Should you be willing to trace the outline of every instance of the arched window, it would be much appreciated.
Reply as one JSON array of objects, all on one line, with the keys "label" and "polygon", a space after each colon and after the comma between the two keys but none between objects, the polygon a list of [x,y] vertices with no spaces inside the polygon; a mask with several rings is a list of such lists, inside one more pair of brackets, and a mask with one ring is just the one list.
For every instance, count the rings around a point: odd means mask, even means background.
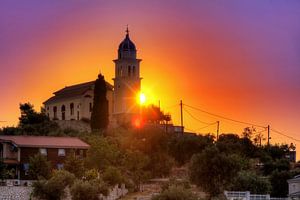
[{"label": "arched window", "polygon": [[131,76],[131,66],[128,66],[128,76]]},{"label": "arched window", "polygon": [[70,115],[74,115],[74,103],[70,103]]},{"label": "arched window", "polygon": [[134,77],[135,75],[135,66],[132,66],[132,73]]},{"label": "arched window", "polygon": [[65,105],[62,105],[61,108],[62,120],[65,120]]},{"label": "arched window", "polygon": [[57,119],[57,107],[55,105],[53,108],[53,119]]},{"label": "arched window", "polygon": [[92,107],[93,109],[92,103],[89,103],[89,111],[92,112]]},{"label": "arched window", "polygon": [[123,70],[121,65],[120,70],[120,75],[122,78],[123,74]]}]

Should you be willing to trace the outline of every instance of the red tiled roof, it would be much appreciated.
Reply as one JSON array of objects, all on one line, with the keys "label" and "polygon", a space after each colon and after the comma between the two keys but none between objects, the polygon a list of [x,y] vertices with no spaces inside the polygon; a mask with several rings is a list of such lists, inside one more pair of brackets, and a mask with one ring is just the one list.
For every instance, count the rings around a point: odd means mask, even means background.
[{"label": "red tiled roof", "polygon": [[43,148],[41,147],[48,148],[73,148],[88,149],[89,145],[78,138],[74,137],[62,137],[42,136],[6,136],[0,135],[0,142],[5,141],[11,142],[15,144],[16,146],[21,147],[38,147]]}]

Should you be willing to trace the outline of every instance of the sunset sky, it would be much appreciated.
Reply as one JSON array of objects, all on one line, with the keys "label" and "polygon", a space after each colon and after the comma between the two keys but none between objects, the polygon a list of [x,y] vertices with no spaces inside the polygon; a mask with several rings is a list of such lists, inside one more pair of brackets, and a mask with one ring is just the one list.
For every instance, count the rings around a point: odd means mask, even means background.
[{"label": "sunset sky", "polygon": [[[44,101],[51,96],[53,92],[68,85],[94,80],[100,70],[110,84],[114,75],[114,64],[112,60],[116,58],[118,45],[124,39],[126,26],[129,25],[130,35],[138,50],[138,57],[143,59],[141,65],[142,89],[150,102],[157,104],[159,100],[164,111],[172,114],[173,122],[179,125],[179,101],[192,106],[234,119],[271,127],[300,140],[299,126],[300,122],[300,1],[296,0],[283,1],[263,0],[232,0],[228,1],[202,0],[177,1],[173,0],[151,0],[108,1],[92,0],[87,1],[39,0],[1,0],[0,5],[0,120],[0,126],[17,125],[20,102],[32,102],[38,110]],[[232,132],[241,133],[245,125],[215,118],[187,107],[185,107],[193,116],[205,122],[221,121],[221,132],[227,133]],[[216,132],[216,126],[200,129],[205,126],[185,113],[184,120],[186,128],[203,133]],[[271,143],[296,142],[271,131]]]}]

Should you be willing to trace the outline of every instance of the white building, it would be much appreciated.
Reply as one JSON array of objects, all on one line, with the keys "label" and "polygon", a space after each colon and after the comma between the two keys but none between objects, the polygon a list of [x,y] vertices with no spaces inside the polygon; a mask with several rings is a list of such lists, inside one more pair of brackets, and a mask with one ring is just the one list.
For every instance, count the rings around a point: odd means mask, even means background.
[{"label": "white building", "polygon": [[[134,119],[134,116],[139,114],[138,105],[136,101],[136,97],[140,91],[141,84],[140,69],[140,65],[141,59],[137,59],[137,51],[134,43],[129,39],[129,32],[127,28],[125,39],[120,44],[118,50],[118,57],[114,60],[115,66],[115,70],[114,87],[107,82],[107,99],[109,103],[109,123],[116,122],[120,124],[129,123]],[[51,120],[75,120],[90,119],[93,104],[94,88],[94,81],[83,83],[66,87],[55,92],[53,96],[44,102],[46,113]]]},{"label": "white building", "polygon": [[294,178],[287,180],[289,187],[289,197],[292,199],[297,199],[299,200],[300,198],[300,175],[295,176]]}]

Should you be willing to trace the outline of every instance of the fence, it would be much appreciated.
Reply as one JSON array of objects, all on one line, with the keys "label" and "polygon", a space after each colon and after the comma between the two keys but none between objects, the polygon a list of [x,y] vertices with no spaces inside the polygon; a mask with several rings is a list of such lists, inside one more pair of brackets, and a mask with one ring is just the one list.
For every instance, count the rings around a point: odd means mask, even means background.
[{"label": "fence", "polygon": [[280,198],[270,197],[270,195],[268,194],[263,195],[261,194],[250,194],[250,192],[248,191],[224,191],[224,193],[227,199],[230,200],[288,200],[288,198]]}]

